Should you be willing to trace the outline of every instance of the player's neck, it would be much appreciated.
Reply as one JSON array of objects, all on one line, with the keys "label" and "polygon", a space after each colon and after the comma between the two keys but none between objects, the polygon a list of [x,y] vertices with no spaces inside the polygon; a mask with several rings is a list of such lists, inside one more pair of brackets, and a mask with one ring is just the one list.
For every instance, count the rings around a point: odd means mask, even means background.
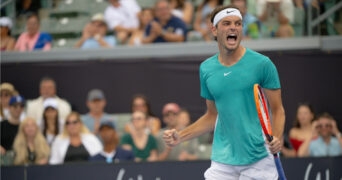
[{"label": "player's neck", "polygon": [[226,51],[222,52],[222,50],[219,55],[219,59],[220,63],[224,65],[225,66],[231,66],[238,62],[243,56],[244,55],[246,50],[243,46],[239,46],[236,50],[230,51]]}]

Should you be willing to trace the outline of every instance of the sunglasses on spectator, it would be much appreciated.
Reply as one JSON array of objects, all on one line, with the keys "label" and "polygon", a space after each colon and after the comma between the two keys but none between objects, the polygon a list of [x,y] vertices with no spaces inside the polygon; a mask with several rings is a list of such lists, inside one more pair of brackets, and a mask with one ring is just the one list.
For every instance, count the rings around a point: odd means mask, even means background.
[{"label": "sunglasses on spectator", "polygon": [[80,121],[78,120],[71,121],[70,119],[70,121],[65,121],[67,122],[64,124],[68,125],[72,125],[70,124],[74,125],[78,123]]},{"label": "sunglasses on spectator", "polygon": [[146,104],[133,104],[133,107],[141,107],[146,106]]},{"label": "sunglasses on spectator", "polygon": [[8,93],[1,93],[1,97],[8,97],[12,95]]},{"label": "sunglasses on spectator", "polygon": [[318,127],[316,128],[331,128],[333,126],[330,124],[321,124],[316,126]]},{"label": "sunglasses on spectator", "polygon": [[17,104],[10,105],[13,107],[16,108],[24,108],[24,105],[19,103]]},{"label": "sunglasses on spectator", "polygon": [[140,117],[136,117],[138,118],[133,118],[130,120],[141,120],[145,118]]},{"label": "sunglasses on spectator", "polygon": [[175,116],[179,113],[169,111],[169,112],[163,114],[164,117],[167,117],[173,115],[171,116]]}]

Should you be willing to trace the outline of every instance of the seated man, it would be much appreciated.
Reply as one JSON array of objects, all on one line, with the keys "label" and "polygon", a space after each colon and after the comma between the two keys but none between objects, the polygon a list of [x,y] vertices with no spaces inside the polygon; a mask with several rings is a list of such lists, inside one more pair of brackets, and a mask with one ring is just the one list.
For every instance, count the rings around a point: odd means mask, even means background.
[{"label": "seated man", "polygon": [[8,119],[4,119],[0,124],[1,129],[0,134],[1,132],[1,139],[0,143],[1,143],[0,149],[0,153],[1,155],[5,155],[7,151],[12,150],[13,143],[18,131],[20,123],[20,118],[21,114],[23,111],[25,103],[25,101],[23,97],[19,95],[18,95],[11,97],[11,98],[9,102],[9,113],[10,115]]},{"label": "seated man", "polygon": [[17,41],[15,46],[15,50],[19,51],[23,51],[44,50],[50,50],[51,48],[52,38],[49,33],[40,32],[40,20],[37,14],[32,13],[27,16],[26,25],[26,32],[23,32],[19,37]]},{"label": "seated man", "polygon": [[342,155],[342,142],[341,133],[338,129],[335,121],[332,116],[327,113],[323,113],[325,114],[320,115],[317,119],[316,129],[318,133],[318,138],[310,142],[309,148],[309,152],[310,156],[320,157],[321,156],[338,156]]},{"label": "seated man", "polygon": [[134,31],[138,28],[139,24],[138,13],[139,13],[141,9],[136,0],[108,0],[109,4],[109,5],[105,10],[104,15],[109,29],[113,31],[116,35],[120,44],[126,44],[127,41],[133,32]]},{"label": "seated man", "polygon": [[299,154],[299,156],[311,156],[316,157],[341,156],[342,154],[342,140],[341,133],[338,129],[336,123],[334,119],[331,115],[327,113],[323,113],[317,117],[317,120],[313,122],[314,131],[313,134],[313,139],[310,141],[305,141],[302,146],[304,147],[304,154]]},{"label": "seated man", "polygon": [[103,48],[114,47],[116,44],[116,40],[114,36],[112,35],[106,35],[107,31],[107,25],[102,14],[100,13],[96,14],[92,17],[91,22],[86,25],[83,30],[81,39],[80,40],[76,42],[75,47],[83,49],[96,48]]},{"label": "seated man", "polygon": [[142,41],[142,42],[146,44],[148,43],[169,42],[182,42],[186,41],[187,27],[185,23],[179,18],[176,17],[172,15],[171,7],[168,1],[166,0],[158,0],[155,5],[154,10],[155,14],[155,18],[147,27],[145,31],[145,36]]},{"label": "seated man", "polygon": [[89,110],[89,112],[81,117],[82,120],[86,127],[93,133],[97,135],[101,123],[105,121],[111,121],[113,122],[114,120],[110,115],[105,112],[104,111],[106,104],[106,99],[104,94],[102,90],[97,89],[93,89],[89,91],[87,99],[87,106]]},{"label": "seated man", "polygon": [[293,27],[289,24],[293,23],[294,19],[294,6],[292,0],[271,0],[273,1],[265,0],[258,0],[256,9],[259,20],[263,23],[262,32],[262,37],[268,38],[269,37],[292,37],[294,36],[294,32]]},{"label": "seated man", "polygon": [[115,125],[110,121],[106,121],[102,122],[99,128],[99,133],[103,143],[103,148],[102,152],[99,153],[94,156],[90,157],[90,161],[95,161],[111,163],[116,163],[122,161],[134,161],[134,155],[132,151],[125,150],[118,146],[119,142],[119,138],[117,134],[115,129]]},{"label": "seated man", "polygon": [[[170,160],[179,161],[194,160],[198,159],[197,152],[198,143],[198,139],[193,139],[182,143],[178,146],[173,147],[171,148],[166,146],[164,141],[163,140],[163,132],[168,129],[175,129],[180,130],[186,127],[183,126],[185,125],[180,125],[181,121],[183,120],[179,119],[184,117],[179,116],[181,111],[181,110],[178,104],[174,103],[168,103],[164,105],[162,113],[163,115],[163,121],[166,125],[166,127],[160,131],[160,133],[157,138],[158,151],[159,155],[158,159],[161,160]],[[190,123],[190,120],[187,121]]]},{"label": "seated man", "polygon": [[41,120],[43,119],[44,104],[44,100],[48,98],[53,98],[57,101],[58,113],[59,118],[64,121],[66,117],[71,111],[71,107],[69,103],[65,100],[58,97],[56,93],[56,83],[52,78],[48,77],[44,77],[40,82],[40,97],[37,98],[33,100],[28,101],[27,106],[26,113],[27,111],[27,117],[35,118],[34,119],[38,122],[36,123],[41,124]]}]

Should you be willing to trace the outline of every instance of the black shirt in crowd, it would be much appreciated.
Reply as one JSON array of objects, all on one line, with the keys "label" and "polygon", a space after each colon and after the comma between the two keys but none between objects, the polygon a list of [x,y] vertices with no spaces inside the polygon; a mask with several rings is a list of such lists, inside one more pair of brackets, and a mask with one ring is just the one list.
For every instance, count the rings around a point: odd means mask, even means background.
[{"label": "black shirt in crowd", "polygon": [[8,120],[4,120],[0,122],[1,130],[1,146],[6,150],[12,150],[15,137],[16,137],[19,128],[19,124],[11,124]]}]

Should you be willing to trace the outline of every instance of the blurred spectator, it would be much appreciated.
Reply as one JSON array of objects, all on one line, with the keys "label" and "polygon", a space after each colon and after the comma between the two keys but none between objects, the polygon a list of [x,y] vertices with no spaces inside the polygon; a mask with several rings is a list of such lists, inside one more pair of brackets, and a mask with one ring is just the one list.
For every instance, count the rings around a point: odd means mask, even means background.
[{"label": "blurred spectator", "polygon": [[57,102],[55,98],[48,98],[46,99],[45,99],[43,104],[44,108],[43,114],[43,118],[41,122],[42,123],[40,126],[42,130],[43,134],[47,141],[50,146],[52,145],[52,143],[57,135],[61,132],[62,129],[64,124],[64,120],[60,119],[58,113],[58,109]]},{"label": "blurred spectator", "polygon": [[45,50],[43,51],[50,50],[51,48],[52,38],[49,33],[40,32],[40,20],[37,14],[32,13],[27,16],[26,23],[26,32],[21,33],[21,34],[18,39],[15,46],[15,50],[22,51]]},{"label": "blurred spectator", "polygon": [[[335,18],[337,14],[338,10],[337,12],[333,13],[329,16],[328,17],[326,21],[325,20],[326,26],[326,31],[327,35],[338,35],[338,32],[336,31],[335,24]],[[322,3],[322,7],[324,7],[324,11],[321,11],[321,13],[324,13],[333,7],[337,4],[338,0],[318,0]]]},{"label": "blurred spectator", "polygon": [[213,40],[209,37],[211,37],[211,28],[208,28],[208,22],[210,22],[210,14],[214,8],[218,6],[223,5],[224,0],[203,0],[203,1],[198,7],[195,13],[195,17],[193,27],[195,31],[196,32],[194,36],[198,36],[198,38],[208,41]]},{"label": "blurred spectator", "polygon": [[143,40],[143,43],[149,43],[170,42],[182,42],[186,41],[187,29],[186,24],[179,18],[172,15],[171,8],[169,2],[166,0],[158,0],[155,4],[154,10],[155,16],[154,20],[148,25],[145,32],[145,36]]},{"label": "blurred spectator", "polygon": [[295,36],[299,36],[300,37],[304,35],[305,21],[305,13],[304,4],[304,0],[293,0],[294,8],[294,20],[292,24],[291,24],[294,30],[294,32]]},{"label": "blurred spectator", "polygon": [[212,33],[211,30],[212,29],[211,16],[209,13],[205,18],[206,23],[206,27],[207,31],[205,31],[205,34],[201,34],[200,32],[194,30],[189,32],[187,36],[189,41],[199,41],[197,40],[203,41],[203,40],[207,42],[214,41],[215,39],[215,38]]},{"label": "blurred spectator", "polygon": [[153,10],[149,8],[144,8],[146,9],[142,9],[138,16],[139,18],[139,28],[134,31],[133,32],[129,40],[128,44],[131,45],[141,45],[142,43],[142,39],[144,38],[145,30],[148,24],[152,21],[154,16],[153,15]]},{"label": "blurred spectator", "polygon": [[90,161],[97,161],[111,163],[116,163],[126,161],[134,161],[134,155],[132,151],[125,150],[118,146],[119,144],[119,138],[117,132],[116,134],[115,125],[110,121],[106,121],[102,122],[99,128],[99,133],[102,140],[104,146],[103,151],[90,158]]},{"label": "blurred spectator", "polygon": [[37,13],[38,15],[39,10],[42,6],[41,5],[41,0],[16,0],[16,10],[17,16],[24,16],[30,13]]},{"label": "blurred spectator", "polygon": [[[331,115],[327,113],[322,113],[324,114],[319,115],[317,119],[313,124],[313,129],[314,133],[312,133],[313,135],[312,140],[307,142],[303,143],[303,147],[305,147],[305,150],[303,154],[298,154],[301,156],[307,156],[320,157],[327,156],[325,157],[337,156],[341,156],[342,154],[342,142],[341,133],[338,129],[336,123],[334,119]],[[317,138],[316,139],[315,135],[318,134]]]},{"label": "blurred spectator", "polygon": [[79,113],[75,112],[72,112],[67,116],[62,134],[58,135],[52,145],[51,150],[51,155],[49,163],[52,164],[60,164],[70,162],[88,161],[90,157],[95,155],[99,153],[102,149],[101,143],[96,136],[89,132],[86,126],[81,121]]},{"label": "blurred spectator", "polygon": [[313,108],[310,104],[306,103],[301,103],[297,108],[297,112],[295,122],[294,121],[294,126],[290,129],[289,134],[289,139],[293,148],[294,148],[294,152],[292,151],[284,152],[288,149],[285,148],[285,151],[282,153],[286,156],[295,156],[302,152],[303,150],[302,144],[306,141],[311,141],[312,135],[312,123],[315,117],[315,114]]},{"label": "blurred spectator", "polygon": [[31,118],[27,118],[20,124],[19,128],[18,133],[14,141],[13,149],[15,153],[15,157],[14,162],[15,165],[38,164],[47,164],[48,162],[50,152],[50,148],[40,130],[35,120]]},{"label": "blurred spectator", "polygon": [[289,135],[286,133],[284,133],[282,138],[281,141],[281,142],[283,146],[281,150],[280,156],[285,157],[295,157],[297,156],[297,152],[296,151],[293,147],[290,140],[289,139]]},{"label": "blurred spectator", "polygon": [[260,23],[256,17],[249,13],[248,14],[247,5],[247,0],[231,0],[231,4],[239,9],[243,18],[242,17],[243,27],[243,35],[245,39],[251,39],[249,38],[255,39],[259,38],[259,35]]},{"label": "blurred spectator", "polygon": [[118,40],[120,44],[126,44],[126,42],[129,38],[133,32],[135,30],[139,27],[139,23],[138,14],[139,13],[141,9],[136,0],[109,0],[110,5],[107,7],[104,13],[105,19],[109,28],[109,29],[114,31]]},{"label": "blurred spectator", "polygon": [[4,119],[6,120],[1,121],[0,125],[1,127],[1,139],[0,154],[3,155],[7,152],[6,151],[12,150],[13,144],[15,137],[17,134],[20,122],[20,116],[23,111],[25,103],[25,99],[21,96],[19,95],[15,95],[17,96],[12,96],[9,103],[9,109],[10,115],[9,119]]},{"label": "blurred spectator", "polygon": [[[194,160],[198,159],[197,153],[198,141],[196,138],[182,143],[178,146],[173,147],[171,148],[166,146],[163,140],[162,135],[163,137],[163,132],[168,129],[173,129],[182,130],[177,128],[185,128],[184,125],[187,126],[190,121],[190,115],[186,112],[188,111],[182,111],[181,113],[181,110],[178,104],[174,103],[168,103],[166,104],[165,104],[162,111],[163,115],[163,120],[166,125],[166,127],[160,131],[159,135],[157,139],[158,146],[159,160],[180,160],[178,161]],[[181,122],[185,122],[182,127],[179,123]]]},{"label": "blurred spectator", "polygon": [[14,95],[15,91],[14,86],[12,84],[5,82],[0,85],[0,102],[1,100],[0,109],[0,120],[2,121],[4,119],[8,119],[10,115],[9,110],[9,102],[12,96]]},{"label": "blurred spectator", "polygon": [[134,127],[134,133],[127,134],[123,135],[122,139],[121,140],[121,145],[123,149],[133,151],[135,156],[135,161],[154,161],[158,160],[157,147],[156,141],[154,137],[150,134],[146,133],[146,129],[148,124],[147,116],[144,112],[140,111],[135,111],[132,115],[132,123]]},{"label": "blurred spectator", "polygon": [[28,101],[27,106],[26,113],[27,111],[27,116],[36,119],[38,124],[42,124],[41,121],[43,118],[44,104],[44,100],[48,98],[53,98],[57,101],[58,113],[59,118],[63,121],[64,121],[66,117],[71,111],[71,107],[67,101],[58,97],[56,94],[57,86],[56,88],[56,83],[52,78],[48,77],[44,77],[40,82],[40,97],[30,101]]},{"label": "blurred spectator", "polygon": [[180,130],[185,128],[186,127],[191,124],[191,117],[189,111],[185,109],[180,109],[179,113],[178,111],[177,122],[177,128],[175,128]]},{"label": "blurred spectator", "polygon": [[11,33],[12,25],[13,25],[11,19],[7,17],[1,17],[0,20],[0,33],[1,38],[0,45],[0,50],[3,51],[10,51],[14,50],[15,42],[15,38],[11,37]]},{"label": "blurred spectator", "polygon": [[259,19],[263,24],[262,33],[262,37],[293,37],[294,35],[294,31],[291,25],[289,24],[293,23],[294,19],[294,6],[292,0],[257,0],[256,9],[257,7],[257,14],[259,18]]},{"label": "blurred spectator", "polygon": [[[132,113],[136,111],[140,111],[146,114],[147,114],[148,123],[147,127],[147,131],[153,135],[155,136],[158,135],[159,132],[161,127],[161,123],[160,119],[156,117],[152,111],[151,107],[151,103],[149,101],[147,97],[141,94],[137,94],[133,96],[131,103],[131,107]],[[132,123],[128,123],[125,127],[125,131],[128,133],[134,132],[134,127]]]},{"label": "blurred spectator", "polygon": [[169,0],[172,11],[172,14],[177,17],[183,20],[184,22],[187,26],[189,29],[191,26],[194,14],[194,8],[191,2],[190,2],[186,0]]},{"label": "blurred spectator", "polygon": [[81,117],[85,126],[92,132],[95,134],[98,134],[99,127],[102,122],[107,121],[114,121],[112,117],[104,111],[106,105],[106,101],[105,96],[102,90],[98,89],[93,89],[88,92],[87,102],[87,106],[89,110],[89,112]]},{"label": "blurred spectator", "polygon": [[79,41],[76,42],[75,47],[78,48],[84,49],[97,48],[103,48],[114,47],[116,44],[116,40],[114,36],[112,35],[106,35],[107,33],[107,25],[104,19],[104,18],[103,14],[99,13],[100,14],[96,14],[92,17],[91,22],[86,25],[83,30],[82,35],[82,36]]}]

